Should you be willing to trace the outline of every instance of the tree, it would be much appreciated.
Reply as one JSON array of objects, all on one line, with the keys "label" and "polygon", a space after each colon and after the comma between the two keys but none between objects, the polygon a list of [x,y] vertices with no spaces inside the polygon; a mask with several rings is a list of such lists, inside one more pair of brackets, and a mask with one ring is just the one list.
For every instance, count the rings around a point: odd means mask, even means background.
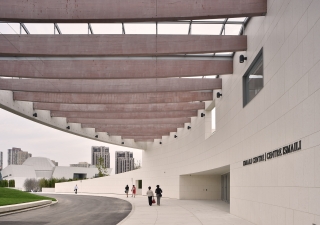
[{"label": "tree", "polygon": [[96,166],[98,169],[98,177],[108,176],[109,175],[107,169],[104,164],[104,159],[100,156],[98,159],[98,164],[97,162]]},{"label": "tree", "polygon": [[139,160],[137,163],[134,163],[134,170],[142,168],[141,167],[140,161]]},{"label": "tree", "polygon": [[38,191],[40,190],[39,183],[36,179],[32,178],[30,179],[26,179],[24,183],[24,188],[27,189],[25,190],[29,192],[32,191]]}]

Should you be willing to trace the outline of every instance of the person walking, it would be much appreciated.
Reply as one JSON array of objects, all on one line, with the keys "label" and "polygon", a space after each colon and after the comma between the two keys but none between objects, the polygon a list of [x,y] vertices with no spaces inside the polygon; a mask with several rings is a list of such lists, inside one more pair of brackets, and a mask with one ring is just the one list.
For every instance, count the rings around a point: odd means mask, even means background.
[{"label": "person walking", "polygon": [[152,192],[150,185],[148,188],[148,191],[146,193],[148,197],[149,206],[152,206],[152,199],[154,196],[153,190]]},{"label": "person walking", "polygon": [[125,192],[127,196],[128,199],[129,186],[127,184],[125,188]]},{"label": "person walking", "polygon": [[131,190],[132,192],[132,197],[136,198],[135,197],[136,193],[136,188],[134,184]]},{"label": "person walking", "polygon": [[162,189],[158,186],[160,185],[156,185],[157,189],[156,187],[155,191],[157,198],[157,205],[160,206],[160,199],[162,196]]},{"label": "person walking", "polygon": [[77,189],[78,191],[77,183],[74,188],[75,195],[76,193],[77,195]]}]

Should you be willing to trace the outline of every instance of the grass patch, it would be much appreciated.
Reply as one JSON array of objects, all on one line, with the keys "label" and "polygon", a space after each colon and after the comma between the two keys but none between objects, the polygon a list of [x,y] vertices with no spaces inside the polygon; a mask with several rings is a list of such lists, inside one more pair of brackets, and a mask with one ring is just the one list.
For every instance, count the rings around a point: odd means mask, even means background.
[{"label": "grass patch", "polygon": [[49,200],[56,201],[56,199],[42,196],[30,193],[17,190],[8,188],[4,188],[0,187],[0,206],[10,205],[15,204],[30,202],[32,202],[42,200]]}]

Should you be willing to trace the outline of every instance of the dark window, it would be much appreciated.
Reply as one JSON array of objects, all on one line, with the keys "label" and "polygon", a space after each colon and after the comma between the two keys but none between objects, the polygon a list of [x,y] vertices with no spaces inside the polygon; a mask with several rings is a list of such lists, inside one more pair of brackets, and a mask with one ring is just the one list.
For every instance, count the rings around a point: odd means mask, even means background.
[{"label": "dark window", "polygon": [[87,174],[78,173],[74,173],[73,175],[73,179],[80,179],[78,180],[86,179],[87,175]]},{"label": "dark window", "polygon": [[260,91],[263,87],[263,50],[262,48],[252,63],[243,77],[243,104],[244,106],[252,100]]},{"label": "dark window", "polygon": [[138,180],[138,189],[142,189],[142,180]]}]

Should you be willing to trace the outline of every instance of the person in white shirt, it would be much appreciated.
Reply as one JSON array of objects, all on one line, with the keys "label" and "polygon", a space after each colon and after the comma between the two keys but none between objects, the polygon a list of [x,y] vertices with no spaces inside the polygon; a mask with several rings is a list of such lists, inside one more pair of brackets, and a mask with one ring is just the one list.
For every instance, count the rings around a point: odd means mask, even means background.
[{"label": "person in white shirt", "polygon": [[152,199],[154,196],[153,190],[152,192],[150,185],[148,188],[149,189],[146,193],[148,197],[148,201],[150,206],[152,206]]},{"label": "person in white shirt", "polygon": [[75,194],[77,194],[77,189],[78,191],[77,183],[74,188]]}]

